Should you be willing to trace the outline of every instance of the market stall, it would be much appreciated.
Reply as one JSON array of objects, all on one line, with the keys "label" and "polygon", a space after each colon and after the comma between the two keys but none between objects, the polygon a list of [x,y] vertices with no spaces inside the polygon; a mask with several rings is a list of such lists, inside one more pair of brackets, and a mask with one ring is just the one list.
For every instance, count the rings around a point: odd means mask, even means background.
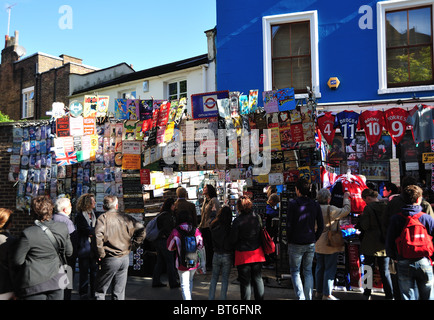
[{"label": "market stall", "polygon": [[[295,197],[295,182],[301,177],[307,177],[313,185],[313,196],[321,187],[333,187],[348,171],[355,177],[365,177],[364,183],[351,194],[353,212],[341,225],[348,239],[358,236],[354,226],[363,206],[360,200],[361,190],[370,182],[375,182],[381,194],[383,182],[390,181],[398,184],[404,174],[423,176],[430,190],[433,158],[430,139],[434,137],[419,129],[418,125],[430,107],[418,105],[411,110],[394,107],[385,111],[367,110],[360,113],[350,111],[318,113],[316,98],[311,94],[304,100],[296,100],[292,88],[261,93],[253,89],[247,94],[225,91],[198,94],[191,97],[192,114],[187,114],[187,99],[173,100],[136,100],[115,99],[115,113],[109,113],[107,109],[109,96],[86,96],[83,102],[74,101],[68,106],[54,103],[51,120],[18,124],[14,129],[9,180],[17,185],[17,210],[29,211],[31,197],[48,194],[53,200],[63,194],[71,198],[73,205],[82,194],[91,193],[96,194],[97,212],[103,212],[102,203],[105,195],[117,195],[121,210],[146,224],[157,214],[166,197],[175,197],[175,189],[181,185],[187,189],[190,201],[195,203],[199,218],[204,184],[213,184],[216,188],[221,204],[228,204],[236,217],[236,202],[240,195],[250,195],[254,202],[256,212],[264,216],[267,198],[264,191],[267,186],[274,185],[281,198],[279,219],[275,222],[278,229],[276,274],[278,278],[289,272],[286,236],[286,209],[289,201]],[[360,277],[357,247],[350,244],[347,250],[339,259],[341,267],[338,271],[337,283],[342,286],[356,286]],[[138,274],[150,273],[153,265],[152,246],[147,242],[131,255],[131,269]],[[399,160],[405,153],[406,161]]]}]

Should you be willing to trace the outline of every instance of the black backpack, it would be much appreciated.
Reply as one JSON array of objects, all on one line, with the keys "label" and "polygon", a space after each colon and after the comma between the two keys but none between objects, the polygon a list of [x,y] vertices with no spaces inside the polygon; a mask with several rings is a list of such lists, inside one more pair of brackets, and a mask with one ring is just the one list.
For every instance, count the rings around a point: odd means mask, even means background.
[{"label": "black backpack", "polygon": [[187,268],[193,268],[197,266],[198,260],[197,245],[195,233],[196,233],[196,228],[192,228],[189,232],[184,230],[179,227],[176,227],[180,235],[181,247],[181,252],[178,252],[178,258],[180,265],[181,265]]}]

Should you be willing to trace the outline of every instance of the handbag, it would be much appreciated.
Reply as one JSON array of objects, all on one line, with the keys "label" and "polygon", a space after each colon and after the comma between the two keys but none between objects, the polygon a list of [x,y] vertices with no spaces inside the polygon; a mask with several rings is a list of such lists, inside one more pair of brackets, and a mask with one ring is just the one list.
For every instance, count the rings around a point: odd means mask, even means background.
[{"label": "handbag", "polygon": [[342,232],[339,225],[339,220],[337,220],[336,226],[336,230],[332,230],[331,227],[330,206],[330,204],[327,209],[327,214],[329,221],[330,226],[330,230],[328,230],[327,237],[327,246],[334,247],[341,247],[345,244],[343,237]]},{"label": "handbag", "polygon": [[265,227],[262,226],[262,220],[260,216],[258,214],[258,218],[260,225],[261,231],[260,229],[261,242],[264,253],[268,255],[275,252],[275,244],[272,238],[269,234]]},{"label": "handbag", "polygon": [[267,231],[265,227],[262,227],[261,231],[261,235],[262,247],[264,251],[264,253],[268,255],[275,252],[275,244],[272,238]]}]

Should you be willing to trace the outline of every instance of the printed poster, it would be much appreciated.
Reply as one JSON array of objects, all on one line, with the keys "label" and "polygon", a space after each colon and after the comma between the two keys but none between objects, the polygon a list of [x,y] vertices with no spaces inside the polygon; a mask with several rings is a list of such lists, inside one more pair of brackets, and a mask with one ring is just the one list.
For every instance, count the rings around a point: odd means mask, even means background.
[{"label": "printed poster", "polygon": [[[201,119],[213,117],[218,117],[219,112],[217,105],[217,100],[220,99],[229,98],[229,91],[219,91],[217,92],[212,92],[199,94],[195,94],[191,96],[192,109],[192,113],[193,119]],[[238,110],[238,103],[237,108]]]},{"label": "printed poster", "polygon": [[263,102],[266,113],[272,113],[279,112],[277,98],[275,95],[276,91],[274,90],[270,90],[272,91],[264,91],[263,94]]},{"label": "printed poster", "polygon": [[123,154],[122,161],[122,169],[125,170],[140,170],[141,168],[141,155],[139,154]]},{"label": "printed poster", "polygon": [[285,88],[276,91],[275,96],[277,100],[278,104],[279,111],[288,111],[292,110],[296,108],[295,94],[293,88]]},{"label": "printed poster", "polygon": [[96,96],[85,96],[84,100],[83,111],[83,116],[86,117],[96,117],[97,113],[97,109],[98,99]]},{"label": "printed poster", "polygon": [[115,119],[122,120],[128,120],[127,104],[127,100],[123,99],[116,99],[115,102]]},{"label": "printed poster", "polygon": [[63,116],[65,117],[60,117],[56,119],[56,133],[58,137],[66,137],[70,135],[70,120],[69,116]]},{"label": "printed poster", "polygon": [[109,105],[109,101],[110,97],[108,96],[98,96],[97,99],[97,112],[96,116],[99,117],[105,117],[107,114]]}]

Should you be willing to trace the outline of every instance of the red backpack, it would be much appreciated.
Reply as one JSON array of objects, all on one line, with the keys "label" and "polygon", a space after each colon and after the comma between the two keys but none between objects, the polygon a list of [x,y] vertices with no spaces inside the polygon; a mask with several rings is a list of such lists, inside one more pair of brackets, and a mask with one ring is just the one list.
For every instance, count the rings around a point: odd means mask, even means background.
[{"label": "red backpack", "polygon": [[419,217],[426,213],[421,212],[417,214],[412,216],[405,216],[400,213],[399,214],[407,220],[405,225],[399,237],[395,241],[397,249],[399,255],[406,259],[422,258],[425,257],[430,258],[434,253],[433,237],[429,235],[425,226],[419,221]]}]

